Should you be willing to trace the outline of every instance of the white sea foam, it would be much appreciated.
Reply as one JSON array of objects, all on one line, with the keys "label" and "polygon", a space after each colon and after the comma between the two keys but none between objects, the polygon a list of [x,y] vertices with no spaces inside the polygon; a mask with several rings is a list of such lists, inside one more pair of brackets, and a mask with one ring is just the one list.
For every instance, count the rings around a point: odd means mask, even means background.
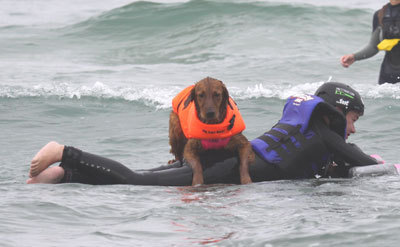
[{"label": "white sea foam", "polygon": [[[151,85],[140,87],[114,87],[101,82],[97,82],[92,85],[88,85],[78,86],[66,83],[54,83],[46,85],[39,84],[32,87],[28,87],[0,86],[0,97],[5,98],[44,97],[74,98],[79,99],[83,97],[93,97],[101,99],[115,99],[124,100],[132,102],[139,102],[147,106],[154,107],[158,109],[166,109],[171,107],[171,102],[173,98],[184,87],[174,86],[167,86],[163,87]],[[285,99],[291,95],[300,94],[311,94],[324,82],[316,82],[293,85],[289,84],[282,85],[256,84],[246,87],[228,87],[231,96],[236,100],[249,100],[261,98],[272,98]],[[366,99],[373,99],[384,98],[400,100],[400,84],[369,85],[361,84],[354,84],[353,87]]]},{"label": "white sea foam", "polygon": [[[277,97],[275,98],[285,99],[290,96],[296,94],[311,94],[324,82],[316,82],[312,83],[308,83],[293,85],[272,85],[258,84],[247,88],[243,90],[239,89],[233,90],[240,99],[265,97],[266,98]],[[400,99],[400,84],[367,85],[365,84],[355,84],[351,86],[361,94],[363,98],[370,99],[385,98],[396,99]]]}]

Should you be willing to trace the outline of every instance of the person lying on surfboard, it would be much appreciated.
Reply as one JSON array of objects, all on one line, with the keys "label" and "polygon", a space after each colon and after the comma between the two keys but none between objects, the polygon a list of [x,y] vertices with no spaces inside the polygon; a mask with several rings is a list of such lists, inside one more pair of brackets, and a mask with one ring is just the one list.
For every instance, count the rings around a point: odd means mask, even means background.
[{"label": "person lying on surfboard", "polygon": [[[281,119],[268,131],[251,141],[252,147],[256,155],[255,160],[249,167],[250,176],[253,182],[287,179],[299,179],[329,177],[347,177],[348,170],[355,166],[364,166],[376,164],[380,161],[364,153],[356,145],[345,142],[351,134],[356,133],[355,123],[364,113],[364,105],[360,94],[348,85],[336,82],[327,82],[320,86],[314,94],[297,95],[289,97],[284,107]],[[71,146],[62,145],[56,142],[48,142],[34,157],[31,162],[28,183],[66,183],[107,184],[155,185],[168,186],[190,186],[192,182],[192,168],[184,162],[178,162],[151,169],[133,171],[120,163],[116,161],[80,150]],[[238,156],[215,155],[211,149],[201,162],[203,166],[204,184],[240,184],[239,161]],[[59,166],[50,166],[61,161]]]}]

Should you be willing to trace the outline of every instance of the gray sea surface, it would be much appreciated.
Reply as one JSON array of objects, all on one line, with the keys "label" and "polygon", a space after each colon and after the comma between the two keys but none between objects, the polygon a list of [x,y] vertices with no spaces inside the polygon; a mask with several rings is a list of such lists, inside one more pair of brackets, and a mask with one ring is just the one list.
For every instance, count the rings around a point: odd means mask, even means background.
[{"label": "gray sea surface", "polygon": [[312,93],[325,81],[339,81],[350,84],[362,94],[366,106],[365,115],[356,122],[357,133],[349,138],[367,153],[381,155],[388,164],[400,163],[400,85],[377,85],[380,64],[384,54],[380,53],[367,60],[357,62],[348,69],[342,68],[339,62],[340,56],[358,51],[367,44],[371,33],[372,14],[387,1],[347,1],[287,0],[265,1],[238,0],[226,1],[206,0],[149,2],[124,0],[106,1],[0,0],[0,163],[0,246],[279,246],[397,246],[399,241],[400,219],[399,205],[400,176],[386,176],[349,179],[325,179],[263,182],[246,185],[216,185],[197,187],[171,187],[123,185],[99,186],[81,184],[27,185],[30,160],[43,145],[52,140],[116,160],[134,170],[151,168],[165,164],[170,158],[168,140],[168,121],[172,98],[185,87],[207,76],[223,80],[240,109],[246,124],[245,136],[254,139],[272,127],[280,118],[286,98],[294,94]]}]

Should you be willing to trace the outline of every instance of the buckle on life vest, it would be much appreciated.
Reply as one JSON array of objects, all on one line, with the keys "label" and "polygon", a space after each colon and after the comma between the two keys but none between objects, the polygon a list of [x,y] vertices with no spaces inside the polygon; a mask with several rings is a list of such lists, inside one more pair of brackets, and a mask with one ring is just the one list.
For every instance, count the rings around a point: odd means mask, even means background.
[{"label": "buckle on life vest", "polygon": [[377,46],[378,49],[380,50],[391,51],[393,47],[397,45],[399,43],[400,39],[385,39],[381,41]]}]

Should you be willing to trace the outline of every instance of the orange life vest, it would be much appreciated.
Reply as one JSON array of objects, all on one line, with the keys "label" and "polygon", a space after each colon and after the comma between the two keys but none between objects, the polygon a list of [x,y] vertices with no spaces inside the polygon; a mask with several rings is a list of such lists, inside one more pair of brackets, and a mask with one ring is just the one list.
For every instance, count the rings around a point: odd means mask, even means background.
[{"label": "orange life vest", "polygon": [[242,132],[245,128],[245,124],[235,102],[229,96],[229,103],[227,106],[227,110],[225,118],[222,123],[214,124],[208,124],[204,123],[199,120],[194,100],[188,102],[191,91],[195,85],[191,85],[179,93],[172,101],[173,111],[178,114],[181,126],[184,133],[185,137],[189,139],[193,138],[200,139],[216,139],[227,138]]}]

